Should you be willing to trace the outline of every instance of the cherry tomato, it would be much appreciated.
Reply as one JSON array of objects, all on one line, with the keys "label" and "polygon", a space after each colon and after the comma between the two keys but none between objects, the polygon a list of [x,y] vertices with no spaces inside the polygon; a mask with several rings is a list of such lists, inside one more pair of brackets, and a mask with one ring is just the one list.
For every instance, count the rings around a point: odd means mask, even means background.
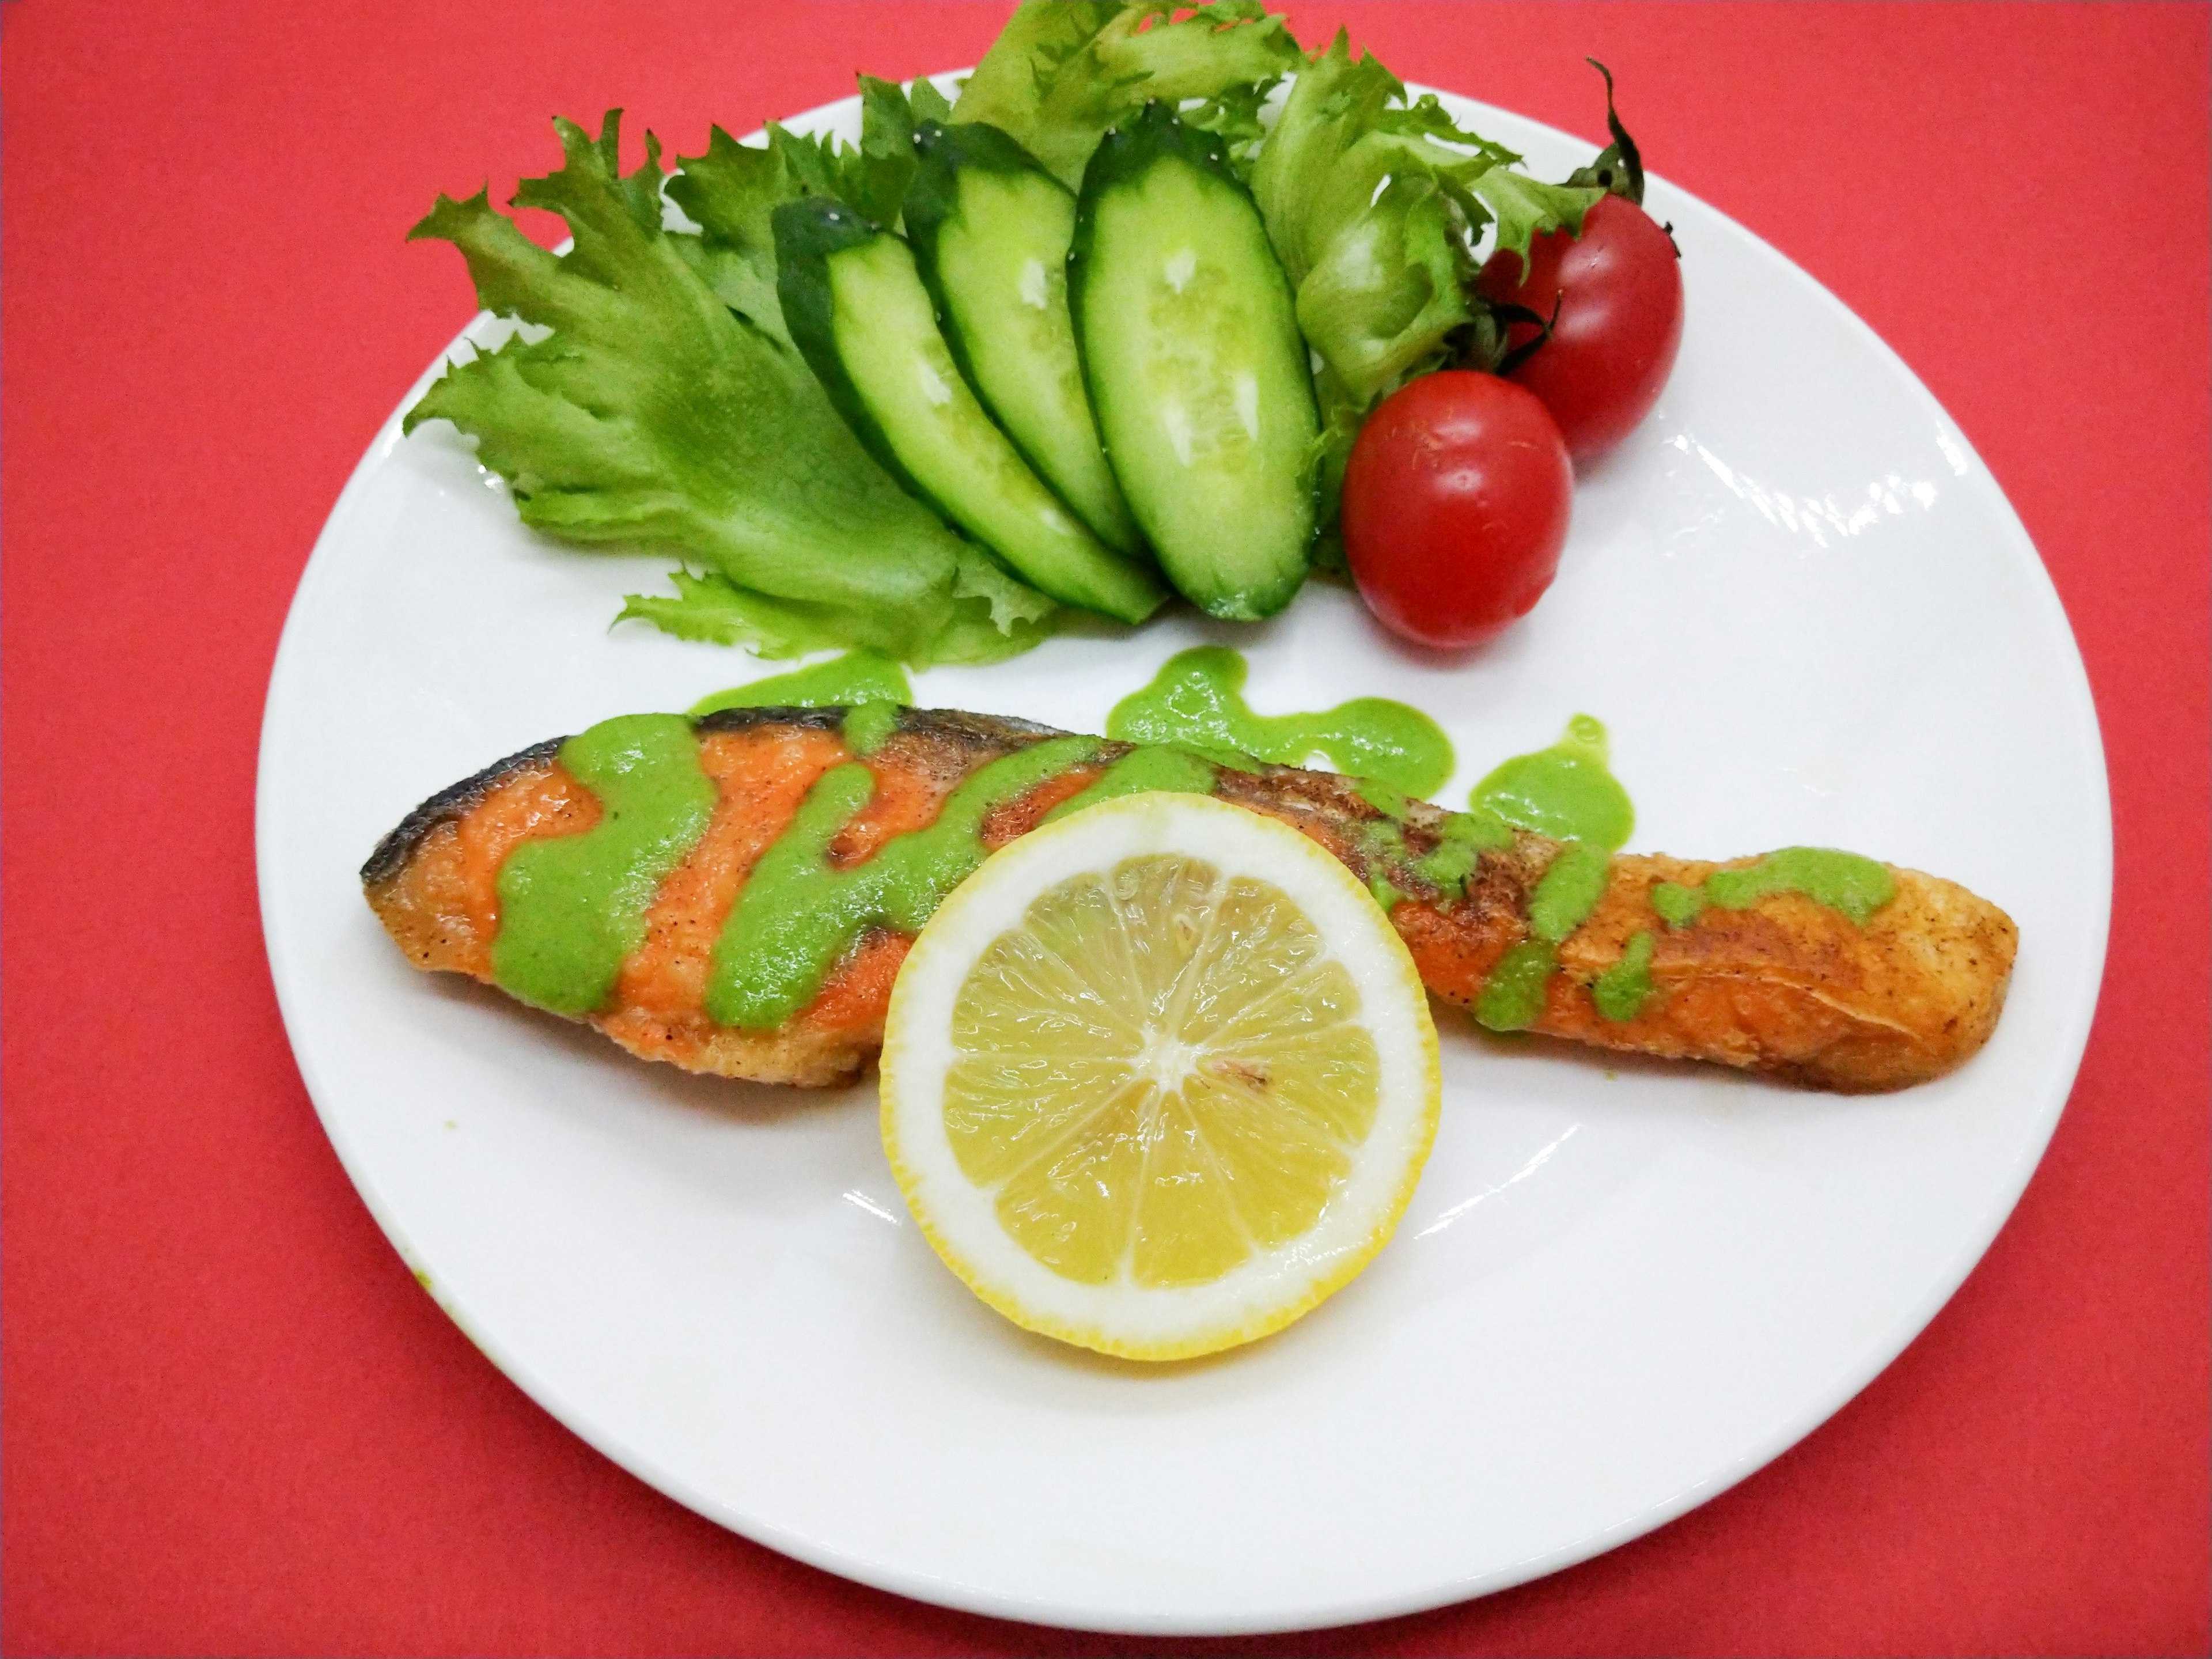
[{"label": "cherry tomato", "polygon": [[1456,649],[1478,643],[1529,611],[1554,577],[1569,525],[1572,478],[1568,453],[1558,426],[1535,395],[1493,374],[1449,369],[1417,379],[1387,398],[1369,417],[1351,449],[1343,485],[1341,520],[1347,558],[1356,584],[1374,616],[1400,635],[1431,646]]},{"label": "cherry tomato", "polygon": [[[1552,337],[1510,372],[1509,378],[1533,392],[1553,415],[1577,461],[1594,459],[1620,442],[1652,408],[1674,362],[1682,332],[1684,304],[1679,259],[1668,234],[1632,201],[1608,194],[1588,210],[1579,240],[1559,231],[1535,238],[1526,276],[1516,254],[1501,251],[1486,263],[1479,283],[1484,295],[1549,318],[1558,310]],[[1540,332],[1533,324],[1516,324],[1508,331],[1509,346],[1520,346]]]}]

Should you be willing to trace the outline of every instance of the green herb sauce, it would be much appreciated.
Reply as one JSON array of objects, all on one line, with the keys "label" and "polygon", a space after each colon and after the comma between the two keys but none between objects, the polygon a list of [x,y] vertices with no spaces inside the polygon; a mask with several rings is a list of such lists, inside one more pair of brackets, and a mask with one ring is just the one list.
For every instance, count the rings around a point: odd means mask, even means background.
[{"label": "green herb sauce", "polygon": [[848,748],[857,756],[866,757],[874,754],[896,729],[901,705],[891,702],[874,701],[854,704],[849,708],[842,726],[842,736]]},{"label": "green herb sauce", "polygon": [[1528,924],[1533,935],[1552,944],[1563,943],[1587,920],[1604,895],[1610,878],[1611,850],[1577,841],[1565,843],[1540,881],[1528,906]]},{"label": "green herb sauce", "polygon": [[1580,841],[1613,850],[1625,844],[1634,829],[1634,811],[1627,793],[1608,770],[1608,737],[1602,722],[1585,714],[1575,715],[1559,741],[1547,749],[1506,760],[1485,776],[1473,792],[1473,801],[1508,823],[1555,839]]},{"label": "green herb sauce", "polygon": [[496,878],[501,921],[490,951],[495,979],[523,1000],[560,1013],[576,1016],[599,1008],[612,988],[623,959],[644,940],[646,915],[661,880],[680,863],[705,831],[717,799],[717,787],[700,769],[696,740],[684,716],[640,714],[602,722],[563,744],[559,763],[600,800],[600,821],[582,834],[523,843],[505,860]]},{"label": "green herb sauce", "polygon": [[988,812],[1094,755],[1096,739],[1072,736],[1048,740],[994,761],[970,775],[950,794],[933,824],[890,841],[866,861],[847,870],[832,870],[824,860],[829,844],[873,796],[873,774],[854,763],[832,769],[814,784],[791,823],[757,862],[714,949],[706,998],[707,1012],[717,1024],[756,1030],[774,1030],[814,1000],[830,969],[869,926],[884,925],[902,932],[917,932],[948,893],[981,863],[986,854],[979,833]]},{"label": "green herb sauce", "polygon": [[687,711],[694,720],[720,709],[744,707],[821,708],[884,702],[910,706],[914,693],[901,665],[872,651],[855,650],[817,664],[713,693]]},{"label": "green herb sauce", "polygon": [[1705,896],[1700,890],[1671,882],[1662,882],[1654,885],[1650,895],[1651,907],[1670,929],[1679,929],[1693,924],[1704,909],[1706,902]]},{"label": "green herb sauce", "polygon": [[1395,821],[1403,822],[1411,805],[1407,796],[1402,792],[1375,781],[1354,777],[1350,780],[1354,792],[1370,805]]},{"label": "green herb sauce", "polygon": [[1654,936],[1647,930],[1640,930],[1630,938],[1620,958],[1600,975],[1592,985],[1593,1000],[1601,1016],[1610,1022],[1627,1022],[1638,1017],[1656,990],[1649,969],[1655,946]]},{"label": "green herb sauce", "polygon": [[1211,795],[1214,789],[1217,775],[1212,763],[1186,750],[1170,747],[1139,747],[1109,766],[1099,778],[1083,791],[1046,812],[1043,822],[1050,823],[1107,800],[1137,793],[1156,792]]},{"label": "green herb sauce", "polygon": [[1476,1004],[1475,1018],[1492,1030],[1520,1030],[1535,1023],[1544,1012],[1544,981],[1557,966],[1557,947],[1588,919],[1606,892],[1613,854],[1627,841],[1635,825],[1632,802],[1609,769],[1607,733],[1600,720],[1577,714],[1559,742],[1546,750],[1510,758],[1489,773],[1474,790],[1470,803],[1476,812],[1565,842],[1531,896],[1528,920],[1532,938],[1511,948],[1492,970]]},{"label": "green herb sauce", "polygon": [[[1437,886],[1444,902],[1455,902],[1462,896],[1465,883],[1479,865],[1481,853],[1510,845],[1512,831],[1489,813],[1447,813],[1437,826],[1437,844],[1426,854],[1415,858],[1407,845],[1403,825],[1397,817],[1369,821],[1360,826],[1360,848],[1371,867],[1393,863],[1410,867]],[[1370,888],[1386,911],[1406,895],[1376,867],[1370,875]],[[1406,805],[1401,799],[1398,804],[1401,813]]]},{"label": "green herb sauce", "polygon": [[1747,908],[1765,895],[1782,892],[1796,892],[1863,925],[1895,896],[1894,879],[1883,864],[1859,855],[1831,849],[1797,847],[1778,850],[1741,869],[1715,871],[1704,884],[1705,896],[1713,905],[1729,911]]},{"label": "green herb sauce", "polygon": [[1253,759],[1302,766],[1313,753],[1322,753],[1339,772],[1385,785],[1402,796],[1427,797],[1439,789],[1450,775],[1455,761],[1449,740],[1433,720],[1404,703],[1377,697],[1357,698],[1322,713],[1266,716],[1254,713],[1242,695],[1249,667],[1240,653],[1226,647],[1204,647],[1182,652],[1164,664],[1150,684],[1119,702],[1109,715],[1108,735],[1138,743],[1177,745],[1235,768]]},{"label": "green herb sauce", "polygon": [[1510,946],[1487,977],[1474,1009],[1474,1019],[1486,1028],[1498,1032],[1526,1030],[1537,1023],[1546,1009],[1546,985],[1557,965],[1558,946],[1542,939],[1527,939]]},{"label": "green herb sauce", "polygon": [[1467,812],[1447,812],[1439,828],[1439,842],[1431,852],[1416,862],[1415,867],[1453,899],[1462,895],[1465,883],[1479,866],[1481,853],[1502,849],[1511,844],[1512,830],[1503,820],[1484,809]]}]

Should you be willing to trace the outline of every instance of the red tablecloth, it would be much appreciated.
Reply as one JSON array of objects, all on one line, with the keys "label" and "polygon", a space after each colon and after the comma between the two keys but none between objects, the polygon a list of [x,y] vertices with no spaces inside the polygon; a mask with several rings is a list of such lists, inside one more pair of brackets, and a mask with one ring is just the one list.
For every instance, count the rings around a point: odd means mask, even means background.
[{"label": "red tablecloth", "polygon": [[[394,402],[472,308],[453,252],[399,240],[437,191],[504,190],[555,155],[545,118],[623,105],[679,149],[844,94],[855,68],[896,78],[974,61],[1004,14],[994,3],[262,4],[28,0],[4,6],[4,1107],[0,1109],[0,1608],[9,1653],[1106,1653],[1126,1644],[950,1614],[842,1582],[717,1529],[602,1461],[506,1382],[419,1291],[343,1176],[293,1067],[261,953],[251,810],[262,692],[295,580],[340,485]],[[2103,717],[2116,812],[2118,887],[2105,998],[2079,1085],[2043,1167],[1988,1257],[1924,1336],[1857,1400],[1792,1453],[1687,1518],[1588,1565],[1488,1600],[1355,1631],[1215,1645],[1243,1652],[2202,1653],[2208,1644],[2208,15],[2202,7],[1310,4],[1291,9],[1308,42],[1345,22],[1392,66],[1601,140],[1601,102],[1584,53],[1608,60],[1650,164],[1766,237],[1842,296],[1911,362],[1981,450],[2034,535],[2075,625]]]}]

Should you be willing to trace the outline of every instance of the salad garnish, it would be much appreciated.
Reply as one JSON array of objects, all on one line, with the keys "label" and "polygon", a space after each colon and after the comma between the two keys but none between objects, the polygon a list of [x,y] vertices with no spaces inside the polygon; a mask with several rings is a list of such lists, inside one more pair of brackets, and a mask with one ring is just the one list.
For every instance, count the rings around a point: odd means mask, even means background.
[{"label": "salad garnish", "polygon": [[[506,480],[525,523],[572,541],[665,549],[697,565],[678,601],[632,600],[630,611],[688,636],[743,641],[779,657],[845,643],[870,646],[910,662],[990,660],[1035,643],[1054,606],[1013,579],[900,489],[866,454],[781,333],[781,318],[732,311],[700,275],[718,252],[662,228],[659,147],[648,137],[645,164],[627,176],[618,167],[619,112],[612,112],[596,138],[568,121],[556,122],[566,159],[559,172],[521,183],[514,203],[561,214],[575,240],[566,256],[542,251],[479,194],[459,203],[444,196],[410,234],[451,240],[461,250],[486,308],[540,329],[451,366],[404,418],[406,430],[442,416],[476,437],[478,459]],[[722,245],[724,278],[737,254]]]},{"label": "salad garnish", "polygon": [[[471,437],[530,526],[569,541],[665,550],[679,561],[670,593],[631,595],[622,614],[688,639],[741,644],[768,658],[861,647],[914,664],[986,662],[1027,649],[1085,610],[1133,625],[1172,587],[1215,617],[1251,621],[1285,605],[1310,569],[1347,572],[1340,502],[1353,441],[1385,398],[1439,368],[1521,379],[1559,422],[1577,459],[1613,443],[1655,397],[1672,350],[1594,418],[1577,398],[1575,284],[1549,276],[1601,202],[1638,215],[1643,160],[1607,95],[1613,146],[1562,184],[1530,177],[1515,152],[1468,128],[1338,34],[1310,57],[1261,0],[1025,0],[957,94],[861,76],[857,145],[769,126],[758,143],[714,129],[706,149],[664,176],[657,143],[634,173],[617,166],[618,112],[593,137],[562,121],[562,168],[523,184],[513,204],[560,213],[574,239],[568,253],[542,252],[479,195],[439,204],[413,233],[459,246],[484,307],[525,326],[499,346],[457,361],[405,416],[407,430],[442,417]],[[935,239],[966,210],[942,179],[917,184],[918,142],[1100,202],[1099,157],[1160,149],[1160,135],[1188,134],[1229,192],[1211,229],[1187,213],[1153,218],[1105,302],[1069,322],[1063,296],[1092,241],[1079,224],[1071,255],[995,230],[1006,289],[1045,309],[1029,360],[993,385],[983,358],[1013,362],[1025,319],[975,270],[969,317],[949,293]],[[795,332],[785,307],[803,290],[830,316],[826,284],[781,270],[776,237],[820,221],[880,280],[848,306],[855,331],[895,288],[910,315],[896,341]],[[1249,187],[1258,257],[1230,258],[1234,201]],[[1231,328],[1285,294],[1279,326]],[[1057,405],[1008,388],[1066,382]],[[1418,636],[1464,647],[1475,630],[1456,627]],[[1457,552],[1449,563],[1493,563],[1495,550]],[[1188,313],[1179,335],[1149,324]]]}]

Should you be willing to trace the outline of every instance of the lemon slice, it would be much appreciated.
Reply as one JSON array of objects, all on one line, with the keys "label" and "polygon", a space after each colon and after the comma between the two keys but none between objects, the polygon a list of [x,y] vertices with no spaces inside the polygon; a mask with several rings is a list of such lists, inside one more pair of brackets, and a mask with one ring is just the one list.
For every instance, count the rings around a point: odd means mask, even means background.
[{"label": "lemon slice", "polygon": [[888,1158],[915,1217],[941,1258],[986,1302],[1024,1328],[1108,1353],[1149,1360],[1184,1358],[1244,1343],[1287,1325],[1351,1279],[1387,1242],[1410,1197],[1434,1137],[1441,1085],[1437,1048],[1425,992],[1406,948],[1364,888],[1340,862],[1291,826],[1205,797],[1160,793],[1114,799],[1027,835],[992,857],[938,909],[907,956],[890,999],[882,1065],[882,1127]]}]

